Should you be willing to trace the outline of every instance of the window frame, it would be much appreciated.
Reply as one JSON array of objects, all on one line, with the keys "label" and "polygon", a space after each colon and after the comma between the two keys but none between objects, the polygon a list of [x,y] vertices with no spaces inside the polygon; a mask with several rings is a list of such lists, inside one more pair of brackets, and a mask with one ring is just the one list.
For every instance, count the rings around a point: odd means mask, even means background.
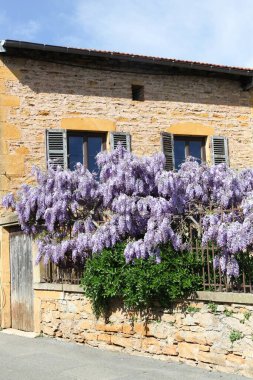
[{"label": "window frame", "polygon": [[190,155],[190,150],[189,145],[190,141],[200,141],[201,143],[201,163],[206,163],[206,144],[207,138],[204,136],[184,135],[174,135],[173,139],[174,151],[174,162],[176,162],[175,149],[175,141],[184,141],[186,142],[185,147],[185,161]]},{"label": "window frame", "polygon": [[102,139],[102,151],[106,150],[106,147],[107,133],[100,132],[96,132],[76,131],[67,131],[67,162],[68,170],[70,167],[70,161],[69,163],[70,158],[69,147],[69,137],[73,137],[77,136],[83,138],[83,166],[87,168],[88,170],[88,137],[101,137]]}]

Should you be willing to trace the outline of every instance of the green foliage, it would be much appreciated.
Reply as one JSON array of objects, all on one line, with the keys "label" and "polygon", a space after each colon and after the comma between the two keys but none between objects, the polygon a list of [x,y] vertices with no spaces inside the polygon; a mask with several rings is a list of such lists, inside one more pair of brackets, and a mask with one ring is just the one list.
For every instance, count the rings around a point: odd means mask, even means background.
[{"label": "green foliage", "polygon": [[217,312],[217,305],[214,303],[210,303],[208,304],[208,308],[212,313],[216,314]]},{"label": "green foliage", "polygon": [[200,265],[195,256],[188,252],[175,252],[169,244],[161,248],[161,263],[156,264],[153,258],[146,260],[137,259],[132,263],[126,264],[123,253],[126,243],[119,243],[112,249],[104,249],[102,253],[87,260],[82,282],[85,294],[91,301],[96,315],[105,315],[112,299],[118,298],[122,299],[125,307],[129,310],[140,311],[144,311],[150,308],[159,302],[162,307],[170,307],[172,302],[189,295],[200,288],[201,284],[201,278],[197,273]]},{"label": "green foliage", "polygon": [[248,321],[251,316],[251,312],[247,311],[245,312],[244,313],[244,319],[240,320],[240,323],[243,324],[246,322],[244,321]]},{"label": "green foliage", "polygon": [[200,311],[202,309],[192,306],[188,306],[186,309],[186,313],[192,314]]},{"label": "green foliage", "polygon": [[229,337],[231,342],[232,343],[243,338],[243,334],[240,331],[236,330],[232,330]]},{"label": "green foliage", "polygon": [[251,318],[251,313],[248,311],[247,310],[244,314],[244,318],[245,320],[249,320],[250,316]]},{"label": "green foliage", "polygon": [[226,317],[231,317],[233,315],[233,311],[231,310],[226,309],[225,308],[224,313]]}]

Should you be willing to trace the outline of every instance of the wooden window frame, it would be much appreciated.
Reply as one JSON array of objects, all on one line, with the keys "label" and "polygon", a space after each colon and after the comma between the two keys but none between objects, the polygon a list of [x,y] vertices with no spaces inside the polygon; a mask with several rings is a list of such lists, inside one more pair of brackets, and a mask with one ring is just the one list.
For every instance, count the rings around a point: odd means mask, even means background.
[{"label": "wooden window frame", "polygon": [[[202,163],[206,163],[206,137],[202,136],[203,137],[197,136],[180,136],[174,135],[174,144],[176,140],[177,141],[184,141],[186,142],[185,147],[185,159],[190,156],[189,151],[189,145],[190,141],[199,141],[202,143],[201,146],[201,161]],[[174,161],[175,159],[175,150],[174,152]]]},{"label": "wooden window frame", "polygon": [[69,150],[69,137],[73,137],[75,136],[82,137],[83,139],[83,164],[87,169],[88,167],[88,137],[101,137],[102,139],[102,150],[106,150],[106,145],[107,133],[95,132],[85,132],[73,131],[75,132],[70,131],[72,132],[67,132],[67,157],[68,169],[69,167],[69,161],[70,157]]}]

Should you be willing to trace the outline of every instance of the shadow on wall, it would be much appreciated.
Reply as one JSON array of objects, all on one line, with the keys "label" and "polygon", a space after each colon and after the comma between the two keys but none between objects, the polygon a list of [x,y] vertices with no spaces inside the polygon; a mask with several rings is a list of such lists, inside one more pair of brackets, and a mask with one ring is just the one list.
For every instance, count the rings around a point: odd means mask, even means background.
[{"label": "shadow on wall", "polygon": [[[110,71],[106,65],[100,65],[101,69],[91,69],[91,63],[86,65],[76,60],[57,63],[47,60],[39,60],[19,58],[5,58],[5,63],[12,72],[18,72],[19,80],[24,86],[28,86],[33,91],[39,94],[44,93],[48,93],[72,95],[79,95],[85,97],[110,97],[117,101],[120,99],[132,99],[132,92],[131,85],[134,84],[144,85],[144,94],[145,100],[150,101],[179,102],[185,103],[208,104],[230,106],[251,107],[251,95],[249,91],[243,91],[239,80],[235,80],[227,78],[210,76],[190,75],[180,72],[168,72],[169,68],[164,67],[159,70],[149,68],[149,72],[143,73],[144,68],[140,66],[132,67],[127,67],[119,64]],[[124,67],[129,71],[122,71]]]}]

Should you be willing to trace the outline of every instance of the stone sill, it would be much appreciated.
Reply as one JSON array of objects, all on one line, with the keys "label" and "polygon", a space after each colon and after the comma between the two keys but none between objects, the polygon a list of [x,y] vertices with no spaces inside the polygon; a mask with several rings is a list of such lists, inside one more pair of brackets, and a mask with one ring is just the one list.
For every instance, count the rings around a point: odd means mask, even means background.
[{"label": "stone sill", "polygon": [[0,226],[6,227],[18,225],[19,224],[17,215],[16,213],[12,213],[8,215],[0,218]]},{"label": "stone sill", "polygon": [[244,293],[222,292],[200,291],[198,291],[195,296],[190,299],[195,300],[222,303],[244,304],[246,304],[253,305],[253,293]]},{"label": "stone sill", "polygon": [[65,292],[84,293],[83,289],[78,285],[70,284],[66,284],[48,283],[34,283],[33,288],[35,290],[55,291],[64,292]]},{"label": "stone sill", "polygon": [[[204,291],[198,291],[195,296],[187,299],[194,301],[204,301],[220,303],[227,303],[253,305],[253,294],[249,293],[216,292]],[[34,283],[33,289],[35,290],[54,291],[65,292],[80,293],[84,293],[83,289],[78,285],[68,284],[46,283]]]}]

